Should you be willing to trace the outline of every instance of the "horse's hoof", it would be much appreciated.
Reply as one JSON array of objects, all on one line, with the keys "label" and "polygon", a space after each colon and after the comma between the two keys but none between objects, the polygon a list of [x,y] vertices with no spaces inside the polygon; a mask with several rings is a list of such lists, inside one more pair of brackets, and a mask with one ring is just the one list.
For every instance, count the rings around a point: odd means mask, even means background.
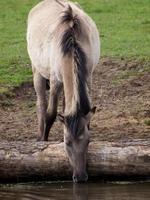
[{"label": "horse's hoof", "polygon": [[39,142],[42,140],[39,138],[38,137],[36,141]]},{"label": "horse's hoof", "polygon": [[43,142],[48,141],[48,140],[42,137],[38,137],[40,138],[37,138],[37,142]]},{"label": "horse's hoof", "polygon": [[39,142],[43,141],[43,138],[42,137],[38,137],[37,140],[37,142]]}]

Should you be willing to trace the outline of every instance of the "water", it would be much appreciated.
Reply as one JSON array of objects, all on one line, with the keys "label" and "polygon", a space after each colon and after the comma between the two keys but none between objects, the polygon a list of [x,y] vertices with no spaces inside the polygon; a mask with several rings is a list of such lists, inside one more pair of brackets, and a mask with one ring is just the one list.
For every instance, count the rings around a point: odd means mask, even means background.
[{"label": "water", "polygon": [[0,186],[0,199],[3,200],[150,200],[150,183],[123,183],[125,184],[119,183],[98,183],[78,184],[74,184],[70,182],[71,183],[56,183],[54,184],[46,183],[35,185],[35,184],[8,186]]}]

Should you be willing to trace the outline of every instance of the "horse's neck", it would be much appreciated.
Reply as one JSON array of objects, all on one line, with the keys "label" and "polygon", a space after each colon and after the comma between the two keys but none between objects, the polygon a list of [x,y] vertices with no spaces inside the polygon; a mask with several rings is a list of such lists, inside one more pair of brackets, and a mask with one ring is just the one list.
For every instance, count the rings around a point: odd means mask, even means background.
[{"label": "horse's neck", "polygon": [[85,82],[85,88],[83,87],[83,83],[81,83],[79,82],[84,80],[78,80],[77,70],[78,70],[75,63],[73,58],[69,57],[65,57],[63,61],[63,83],[64,87],[65,103],[65,115],[72,115],[78,112],[79,111],[86,113],[88,112],[90,108],[90,104],[89,97],[87,89],[88,86]]},{"label": "horse's neck", "polygon": [[77,109],[77,103],[79,100],[78,94],[77,85],[78,84],[76,79],[74,67],[74,62],[73,58],[66,56],[63,60],[63,83],[64,87],[65,103],[65,115],[69,115],[74,113]]}]

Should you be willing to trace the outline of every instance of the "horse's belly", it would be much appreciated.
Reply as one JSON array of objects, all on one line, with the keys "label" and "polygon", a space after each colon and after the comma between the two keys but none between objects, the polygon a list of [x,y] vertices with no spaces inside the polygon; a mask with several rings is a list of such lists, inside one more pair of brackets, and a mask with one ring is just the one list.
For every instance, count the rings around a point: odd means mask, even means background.
[{"label": "horse's belly", "polygon": [[29,54],[32,64],[37,71],[39,71],[39,72],[44,78],[49,79],[50,75],[50,62],[49,58],[50,52],[49,52],[50,50],[44,47],[40,46],[36,46],[34,42],[34,44],[30,43],[32,44],[29,43],[29,45],[28,50]]},{"label": "horse's belly", "polygon": [[61,82],[62,82],[61,67],[61,62],[59,54],[54,50],[52,50],[52,43],[45,45],[35,46],[35,42],[34,45],[31,45],[28,51],[30,56],[30,58],[32,62],[32,64],[44,78],[48,79],[52,78],[52,79],[54,78]]}]

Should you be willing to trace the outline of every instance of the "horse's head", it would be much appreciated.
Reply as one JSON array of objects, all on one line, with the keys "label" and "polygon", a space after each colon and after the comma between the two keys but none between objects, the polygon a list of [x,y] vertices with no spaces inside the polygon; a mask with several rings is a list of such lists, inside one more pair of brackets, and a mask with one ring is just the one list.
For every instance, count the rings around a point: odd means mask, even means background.
[{"label": "horse's head", "polygon": [[91,117],[95,111],[95,107],[86,115],[84,115],[80,113],[78,116],[69,117],[60,115],[59,116],[60,121],[63,122],[64,126],[64,141],[65,149],[67,153],[70,163],[73,169],[73,181],[76,182],[84,182],[88,180],[88,175],[86,171],[86,157],[89,141],[89,126]]}]

